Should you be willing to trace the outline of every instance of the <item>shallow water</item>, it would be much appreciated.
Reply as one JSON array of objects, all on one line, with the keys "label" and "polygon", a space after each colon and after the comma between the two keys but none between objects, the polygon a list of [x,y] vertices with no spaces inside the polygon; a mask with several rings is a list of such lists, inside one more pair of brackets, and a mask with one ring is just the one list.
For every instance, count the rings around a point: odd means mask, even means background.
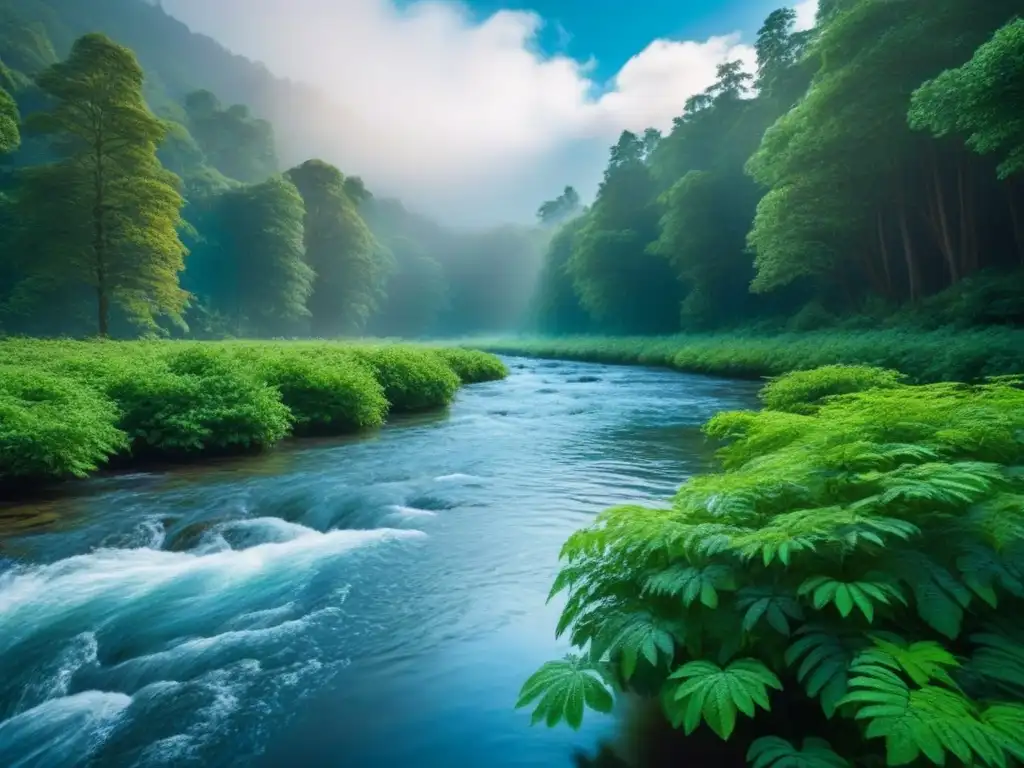
[{"label": "shallow water", "polygon": [[60,498],[0,511],[0,766],[7,768],[117,768],[137,766],[258,766],[265,768],[508,768],[571,765],[574,750],[588,751],[615,730],[615,718],[589,715],[582,730],[529,728],[529,713],[512,709],[520,684],[539,664],[568,650],[553,637],[560,604],[544,605],[564,538],[608,505],[663,499],[710,458],[698,425],[719,410],[753,405],[756,385],[655,370],[510,358],[510,379],[464,388],[448,412],[404,420],[368,437],[299,442],[258,458],[90,480]]}]

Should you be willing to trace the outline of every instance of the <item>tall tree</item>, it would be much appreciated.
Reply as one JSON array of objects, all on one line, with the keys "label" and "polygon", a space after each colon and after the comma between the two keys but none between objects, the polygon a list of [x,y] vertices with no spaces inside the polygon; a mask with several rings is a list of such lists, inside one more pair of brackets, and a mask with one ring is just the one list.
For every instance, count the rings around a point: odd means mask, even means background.
[{"label": "tall tree", "polygon": [[580,196],[572,186],[567,186],[559,197],[543,203],[538,209],[537,217],[542,224],[548,226],[560,224],[579,213],[581,209]]},{"label": "tall tree", "polygon": [[20,117],[17,105],[11,95],[4,88],[0,87],[0,155],[10,154],[19,147],[21,139],[20,134]]},{"label": "tall tree", "polygon": [[929,130],[938,137],[953,134],[963,136],[970,148],[981,154],[996,154],[1000,157],[999,175],[1004,178],[1024,172],[1024,116],[1021,111],[1024,100],[1024,19],[1016,19],[996,32],[992,40],[979,47],[970,61],[960,67],[948,70],[925,84],[914,94],[910,116],[912,127]]},{"label": "tall tree", "polygon": [[386,252],[375,239],[346,190],[345,177],[337,168],[319,160],[311,160],[287,172],[287,177],[298,189],[305,204],[305,240],[306,260],[316,273],[313,292],[309,302],[313,334],[325,337],[355,333],[363,329],[381,301],[383,286],[391,268]]},{"label": "tall tree", "polygon": [[94,294],[96,329],[100,336],[108,335],[112,308],[117,308],[133,323],[154,329],[161,314],[179,322],[187,299],[178,282],[186,250],[178,234],[183,200],[178,190],[179,179],[161,166],[156,153],[167,127],[148,110],[142,95],[143,73],[133,53],[100,34],[89,34],[76,41],[67,60],[50,66],[36,79],[40,88],[54,101],[51,110],[30,115],[25,128],[48,138],[57,162],[28,170],[21,196],[27,241],[22,252],[30,282],[51,287],[66,284],[89,287]]},{"label": "tall tree", "polygon": [[206,157],[206,162],[228,177],[247,183],[258,183],[278,172],[273,129],[269,122],[253,117],[245,105],[234,105],[224,109],[213,93],[201,89],[186,96],[185,106],[189,131]]},{"label": "tall tree", "polygon": [[575,241],[573,253],[567,268],[583,305],[595,320],[608,330],[638,333],[670,331],[677,327],[680,292],[677,280],[664,260],[647,252],[648,245],[657,239],[660,208],[657,199],[657,185],[648,163],[657,146],[656,132],[648,131],[642,138],[626,130],[611,149],[609,162],[595,202]]},{"label": "tall tree", "polygon": [[211,239],[202,250],[196,266],[203,276],[202,289],[197,286],[196,292],[207,297],[207,303],[214,311],[232,319],[232,331],[238,335],[272,336],[298,332],[298,321],[309,317],[307,303],[312,291],[314,273],[304,260],[304,208],[302,199],[294,185],[282,177],[276,176],[262,183],[228,191],[218,198],[212,221],[207,222]]}]

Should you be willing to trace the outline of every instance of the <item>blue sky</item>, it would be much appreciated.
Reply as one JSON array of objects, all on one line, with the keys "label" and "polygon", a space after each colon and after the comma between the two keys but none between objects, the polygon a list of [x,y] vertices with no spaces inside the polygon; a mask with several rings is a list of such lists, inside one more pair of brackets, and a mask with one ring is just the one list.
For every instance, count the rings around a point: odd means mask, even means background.
[{"label": "blue sky", "polygon": [[276,74],[315,85],[336,108],[317,116],[328,142],[314,151],[346,172],[363,176],[374,193],[402,197],[410,206],[448,222],[468,225],[530,220],[538,204],[572,183],[586,200],[597,189],[610,147],[622,130],[668,129],[688,98],[712,84],[718,64],[738,59],[753,67],[755,33],[769,12],[786,2],[800,8],[805,22],[813,18],[814,0],[438,0],[162,0],[165,8],[197,30],[217,39],[233,51],[265,63]]},{"label": "blue sky", "polygon": [[[485,17],[501,9],[533,10],[546,20],[547,25],[540,35],[541,48],[549,53],[561,51],[580,61],[593,57],[597,60],[596,78],[602,81],[612,77],[625,62],[654,39],[665,38],[698,40],[733,31],[740,31],[752,39],[767,14],[784,3],[773,0],[468,0],[477,17]],[[570,35],[569,44],[563,47],[559,27]]]}]

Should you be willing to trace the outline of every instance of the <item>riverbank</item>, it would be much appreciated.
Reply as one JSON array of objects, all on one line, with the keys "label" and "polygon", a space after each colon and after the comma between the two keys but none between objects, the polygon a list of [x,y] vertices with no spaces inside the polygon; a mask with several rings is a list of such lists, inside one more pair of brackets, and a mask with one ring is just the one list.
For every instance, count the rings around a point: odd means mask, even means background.
[{"label": "riverbank", "polygon": [[979,384],[909,384],[896,372],[857,366],[832,366],[782,376],[762,389],[762,410],[724,411],[707,421],[705,433],[722,444],[717,470],[690,476],[670,501],[653,508],[629,505],[611,507],[566,541],[551,596],[566,592],[560,627],[579,651],[577,658],[548,662],[524,684],[518,706],[534,706],[533,720],[579,727],[585,707],[604,714],[624,690],[662,703],[662,715],[678,732],[672,764],[770,765],[918,764],[924,762],[1005,765],[1024,754],[1022,686],[1009,660],[1024,658],[1019,617],[1024,609],[1024,477],[1024,376]]},{"label": "riverbank", "polygon": [[385,343],[297,342],[56,341],[21,339],[0,342],[0,486],[22,490],[52,481],[86,476],[112,464],[121,465],[142,459],[193,460],[204,456],[263,451],[288,436],[343,434],[382,426],[388,415],[446,407],[460,385],[503,378],[508,371],[498,358],[482,351]]},{"label": "riverbank", "polygon": [[899,370],[921,384],[940,381],[971,381],[990,376],[1015,374],[1024,371],[1024,330],[997,327],[966,331],[943,330],[923,331],[894,329],[871,331],[826,331],[782,334],[724,333],[662,337],[530,337],[475,339],[458,342],[460,346],[494,353],[612,364],[635,364],[666,367],[685,372],[736,378],[753,379],[834,364],[859,364]]}]

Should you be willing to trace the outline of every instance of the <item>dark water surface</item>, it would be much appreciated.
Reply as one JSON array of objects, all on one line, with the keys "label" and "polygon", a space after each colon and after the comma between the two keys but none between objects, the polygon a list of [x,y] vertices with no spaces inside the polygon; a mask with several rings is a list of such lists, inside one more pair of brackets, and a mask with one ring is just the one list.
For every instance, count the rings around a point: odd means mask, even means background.
[{"label": "dark water surface", "polygon": [[710,457],[698,426],[717,411],[753,405],[756,385],[646,369],[512,359],[509,380],[465,388],[448,412],[409,420],[357,439],[297,443],[256,459],[87,481],[60,499],[0,512],[0,765],[4,768],[116,768],[136,766],[258,766],[262,768],[569,768],[574,750],[589,750],[614,731],[614,719],[589,716],[582,730],[529,728],[529,713],[512,710],[520,684],[539,664],[568,650],[553,638],[560,604],[544,605],[563,540],[608,505],[664,498]]}]

